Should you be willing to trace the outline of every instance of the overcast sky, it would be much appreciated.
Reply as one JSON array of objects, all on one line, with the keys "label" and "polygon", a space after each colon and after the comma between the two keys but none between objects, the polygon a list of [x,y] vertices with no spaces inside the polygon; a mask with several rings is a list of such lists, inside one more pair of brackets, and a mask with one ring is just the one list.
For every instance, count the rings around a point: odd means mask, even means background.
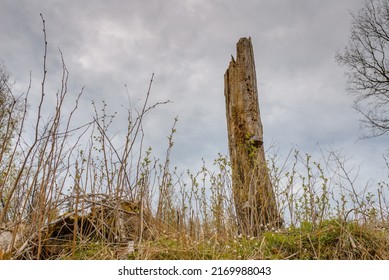
[{"label": "overcast sky", "polygon": [[351,164],[361,165],[361,176],[382,180],[386,175],[382,155],[388,148],[388,137],[364,140],[358,140],[365,132],[359,128],[359,116],[352,108],[352,97],[345,92],[346,80],[342,69],[334,59],[336,52],[342,50],[348,41],[351,19],[350,12],[355,12],[363,6],[364,0],[241,0],[169,0],[165,1],[149,0],[108,1],[66,0],[47,1],[41,0],[0,0],[0,56],[16,81],[14,93],[22,93],[27,89],[30,70],[33,78],[32,95],[38,94],[42,70],[43,43],[42,24],[39,14],[42,13],[46,21],[49,50],[48,72],[50,79],[48,85],[54,95],[58,86],[60,68],[58,46],[62,51],[70,74],[69,87],[75,96],[85,84],[85,93],[81,101],[85,119],[92,117],[87,112],[92,111],[91,101],[107,101],[109,111],[126,114],[121,105],[127,105],[126,83],[133,103],[144,98],[152,72],[155,76],[151,96],[152,103],[171,99],[171,103],[158,108],[149,116],[145,125],[147,144],[152,145],[157,154],[166,149],[169,131],[175,116],[179,118],[172,163],[182,168],[199,168],[202,157],[210,164],[218,153],[228,154],[224,91],[224,74],[239,38],[251,36],[255,55],[261,115],[264,128],[265,147],[276,144],[281,157],[285,157],[291,148],[295,147],[320,159],[320,149],[342,149],[351,159]]}]

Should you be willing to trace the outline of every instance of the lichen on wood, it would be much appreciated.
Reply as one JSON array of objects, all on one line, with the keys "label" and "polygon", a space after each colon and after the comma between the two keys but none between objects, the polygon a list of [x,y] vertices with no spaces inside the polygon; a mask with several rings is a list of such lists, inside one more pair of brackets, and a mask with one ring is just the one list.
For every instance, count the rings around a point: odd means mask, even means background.
[{"label": "lichen on wood", "polygon": [[254,57],[251,38],[241,38],[237,44],[237,55],[236,59],[232,58],[228,68],[224,76],[225,82],[225,90],[226,110],[230,156],[232,168],[233,192],[239,227],[241,232],[252,235],[258,235],[264,228],[279,227],[282,223],[277,208],[275,197],[266,163],[263,141],[263,129],[260,115]]}]

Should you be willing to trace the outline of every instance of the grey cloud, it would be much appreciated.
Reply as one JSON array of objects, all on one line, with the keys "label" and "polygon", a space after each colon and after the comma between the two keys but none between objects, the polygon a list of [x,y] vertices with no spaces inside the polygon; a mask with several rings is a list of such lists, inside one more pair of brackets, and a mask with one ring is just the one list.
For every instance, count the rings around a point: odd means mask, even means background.
[{"label": "grey cloud", "polygon": [[261,108],[266,145],[274,141],[282,145],[280,151],[285,154],[293,144],[299,146],[304,152],[317,153],[317,143],[324,146],[334,144],[348,149],[361,161],[367,158],[366,151],[373,152],[378,159],[386,147],[384,141],[356,141],[361,134],[357,123],[358,116],[351,108],[352,98],[345,93],[343,70],[333,61],[336,51],[342,49],[347,41],[350,24],[349,10],[356,10],[362,6],[363,0],[328,1],[288,0],[264,1],[230,1],[226,0],[206,1],[134,1],[16,1],[4,0],[0,13],[0,34],[4,41],[0,46],[0,55],[19,82],[26,82],[28,71],[33,69],[37,82],[40,77],[40,63],[42,59],[42,34],[39,13],[43,13],[47,21],[50,50],[50,69],[55,77],[59,61],[57,46],[63,51],[70,74],[71,89],[76,93],[85,84],[84,106],[88,109],[91,100],[106,100],[111,110],[123,112],[121,105],[127,106],[127,96],[123,84],[127,84],[133,104],[144,97],[152,73],[156,73],[151,98],[152,103],[169,99],[174,102],[157,109],[147,119],[145,125],[150,136],[148,143],[162,154],[165,147],[166,137],[175,116],[179,115],[178,132],[176,139],[176,148],[173,152],[176,164],[183,167],[200,165],[202,156],[209,162],[218,152],[227,153],[227,147],[223,84],[223,77],[238,38],[251,35],[254,47]]}]

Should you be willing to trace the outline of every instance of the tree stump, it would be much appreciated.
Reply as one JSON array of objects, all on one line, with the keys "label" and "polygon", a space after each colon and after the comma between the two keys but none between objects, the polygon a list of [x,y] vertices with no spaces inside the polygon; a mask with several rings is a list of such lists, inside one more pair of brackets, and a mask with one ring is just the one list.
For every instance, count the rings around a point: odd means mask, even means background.
[{"label": "tree stump", "polygon": [[237,59],[232,58],[228,68],[224,76],[225,82],[225,96],[230,158],[231,159],[233,195],[240,232],[249,235],[253,235],[257,236],[263,229],[279,227],[282,222],[277,207],[275,197],[266,163],[263,141],[263,129],[260,117],[254,57],[251,38],[241,38],[237,44]]}]

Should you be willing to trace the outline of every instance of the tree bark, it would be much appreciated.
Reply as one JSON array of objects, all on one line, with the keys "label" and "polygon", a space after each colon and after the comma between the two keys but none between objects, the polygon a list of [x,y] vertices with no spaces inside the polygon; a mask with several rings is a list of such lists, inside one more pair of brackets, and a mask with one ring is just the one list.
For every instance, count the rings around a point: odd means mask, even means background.
[{"label": "tree bark", "polygon": [[225,82],[225,89],[226,110],[229,144],[229,148],[232,171],[232,179],[233,195],[240,232],[249,235],[258,235],[263,229],[279,227],[282,223],[277,207],[275,197],[266,163],[263,141],[263,129],[260,115],[254,58],[251,38],[241,38],[237,44],[237,59],[232,58],[228,68],[224,76]]}]

